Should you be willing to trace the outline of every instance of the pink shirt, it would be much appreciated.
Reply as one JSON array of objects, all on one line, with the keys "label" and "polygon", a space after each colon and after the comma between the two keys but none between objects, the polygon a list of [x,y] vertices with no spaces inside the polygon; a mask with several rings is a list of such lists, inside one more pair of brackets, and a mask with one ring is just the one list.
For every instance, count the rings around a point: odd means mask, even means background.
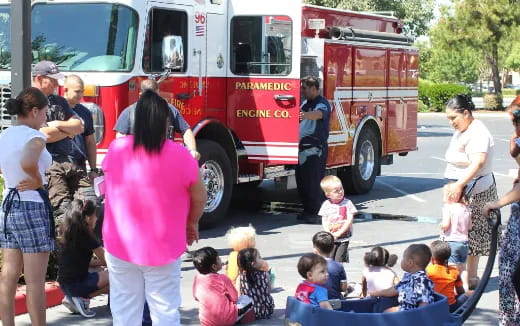
[{"label": "pink shirt", "polygon": [[453,241],[468,242],[468,232],[471,226],[471,212],[468,206],[464,205],[460,203],[445,203],[443,209],[443,216],[449,216],[450,220],[450,228],[444,232],[444,241]]},{"label": "pink shirt", "polygon": [[189,189],[198,179],[198,165],[187,149],[169,140],[166,141],[160,153],[149,154],[142,149],[133,150],[133,135],[115,139],[111,144],[102,165],[105,175],[105,213],[103,225],[103,235],[105,248],[109,253],[122,260],[141,265],[156,266],[167,264],[179,258],[186,248],[186,224],[190,206],[190,196]]},{"label": "pink shirt", "polygon": [[202,326],[218,326],[235,325],[238,315],[238,310],[236,304],[238,297],[237,291],[227,276],[223,274],[211,273],[206,275],[200,274],[196,274],[193,285],[193,293],[194,299],[200,302],[199,316],[200,322]]}]

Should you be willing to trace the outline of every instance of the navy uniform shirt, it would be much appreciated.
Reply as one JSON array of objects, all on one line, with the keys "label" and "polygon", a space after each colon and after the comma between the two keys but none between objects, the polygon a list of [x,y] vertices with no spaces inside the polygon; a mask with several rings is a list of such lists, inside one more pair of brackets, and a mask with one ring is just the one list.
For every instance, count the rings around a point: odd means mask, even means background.
[{"label": "navy uniform shirt", "polygon": [[[76,115],[73,110],[69,107],[68,102],[62,97],[54,94],[48,96],[49,104],[49,109],[47,113],[47,122],[58,120],[61,121],[66,121],[72,117]],[[59,141],[52,143],[47,143],[47,150],[54,156],[68,156],[72,155],[73,147],[71,138],[67,137]]]},{"label": "navy uniform shirt", "polygon": [[313,146],[326,144],[329,136],[331,107],[330,104],[323,96],[319,95],[313,100],[304,102],[301,108],[302,112],[322,111],[322,119],[314,120],[303,119],[300,123],[299,130],[300,144],[304,146]]},{"label": "navy uniform shirt", "polygon": [[71,155],[76,163],[82,166],[85,165],[85,161],[88,159],[88,155],[86,143],[86,137],[92,135],[94,132],[94,125],[92,116],[90,112],[86,107],[81,104],[77,104],[73,109],[83,123],[84,127],[84,133],[77,135],[73,138],[73,147]]},{"label": "navy uniform shirt", "polygon": [[[124,135],[134,134],[134,129],[131,122],[132,120],[130,115],[135,113],[136,102],[130,106],[123,110],[123,111],[119,117],[113,130]],[[181,133],[181,135],[185,133],[190,127],[184,119],[178,110],[172,104],[168,104],[172,114],[172,124],[175,132]]]}]

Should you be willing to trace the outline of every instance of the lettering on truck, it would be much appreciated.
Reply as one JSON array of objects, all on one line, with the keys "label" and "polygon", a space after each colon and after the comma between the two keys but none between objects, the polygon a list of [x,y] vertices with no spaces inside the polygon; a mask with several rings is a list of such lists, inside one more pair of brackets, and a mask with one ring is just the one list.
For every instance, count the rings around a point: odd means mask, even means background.
[{"label": "lettering on truck", "polygon": [[279,91],[290,91],[291,89],[291,85],[290,83],[268,82],[236,82],[235,85],[235,89],[238,90],[258,90]]}]

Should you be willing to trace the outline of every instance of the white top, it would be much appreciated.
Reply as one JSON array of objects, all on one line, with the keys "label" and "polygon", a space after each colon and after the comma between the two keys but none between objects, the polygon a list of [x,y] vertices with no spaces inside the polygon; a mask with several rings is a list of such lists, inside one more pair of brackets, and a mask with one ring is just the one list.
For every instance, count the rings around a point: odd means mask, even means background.
[{"label": "white top", "polygon": [[492,135],[486,127],[480,120],[474,119],[473,121],[464,132],[455,131],[452,137],[447,151],[445,157],[447,164],[444,176],[445,178],[458,180],[465,176],[471,163],[470,156],[479,153],[487,153],[487,157],[485,163],[477,172],[474,178],[485,176],[477,182],[472,190],[471,195],[476,194],[486,190],[491,187],[494,181],[492,175],[492,164],[494,156],[494,143]]},{"label": "white top", "polygon": [[371,266],[364,268],[362,274],[365,278],[367,283],[367,294],[371,292],[384,290],[394,286],[394,280],[397,275],[391,268],[384,266]]},{"label": "white top", "polygon": [[449,216],[450,220],[450,228],[443,233],[443,241],[453,241],[468,242],[468,232],[471,226],[471,212],[468,206],[460,203],[445,203],[443,209],[443,217]]},{"label": "white top", "polygon": [[[39,131],[23,125],[18,126],[12,126],[0,133],[0,169],[2,172],[5,183],[5,188],[3,194],[4,199],[9,192],[9,188],[15,188],[18,183],[28,177],[21,167],[21,161],[24,147],[28,142],[34,138],[41,138],[46,141],[45,135]],[[52,157],[45,147],[44,147],[38,162],[39,170],[41,174],[43,183],[46,185],[45,172],[50,166],[52,162]],[[34,190],[19,192],[21,201],[43,202],[38,192]]]},{"label": "white top", "polygon": [[[325,231],[333,233],[337,231],[347,222],[347,218],[352,216],[358,212],[356,208],[352,202],[349,199],[345,198],[339,203],[333,203],[329,200],[325,200],[322,205],[318,213],[318,215],[322,216],[322,225]],[[335,241],[339,242],[344,242],[349,241],[353,231],[353,224],[348,231],[340,238]]]}]

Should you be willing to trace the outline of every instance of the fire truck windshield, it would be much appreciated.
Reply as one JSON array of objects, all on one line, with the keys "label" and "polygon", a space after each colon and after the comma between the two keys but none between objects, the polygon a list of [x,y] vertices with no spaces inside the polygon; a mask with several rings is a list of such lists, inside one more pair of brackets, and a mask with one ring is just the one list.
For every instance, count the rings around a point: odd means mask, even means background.
[{"label": "fire truck windshield", "polygon": [[[43,60],[54,61],[62,71],[129,71],[133,69],[138,28],[138,15],[133,9],[119,4],[99,3],[38,3],[33,6],[32,13],[32,24],[31,28],[33,63]],[[0,6],[0,69],[11,69],[10,28],[10,15],[8,6]]]}]

